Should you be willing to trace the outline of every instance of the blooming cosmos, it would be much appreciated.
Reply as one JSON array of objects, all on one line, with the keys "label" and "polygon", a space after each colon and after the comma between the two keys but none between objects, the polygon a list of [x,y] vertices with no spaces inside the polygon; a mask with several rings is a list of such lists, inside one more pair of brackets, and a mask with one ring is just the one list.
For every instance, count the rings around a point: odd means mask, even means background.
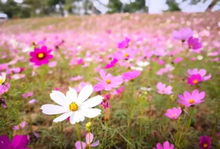
[{"label": "blooming cosmos", "polygon": [[158,82],[156,86],[157,88],[157,92],[160,94],[164,94],[168,95],[172,94],[172,86],[167,86],[167,85],[160,82],[159,83]]},{"label": "blooming cosmos", "polygon": [[190,107],[190,106],[199,104],[203,102],[204,101],[205,93],[204,91],[200,92],[198,92],[200,91],[196,89],[191,92],[193,93],[191,93],[187,91],[184,92],[183,95],[178,95],[179,97],[178,103],[179,103],[185,106],[186,107]]},{"label": "blooming cosmos", "polygon": [[41,108],[43,113],[49,115],[63,114],[53,120],[53,122],[59,122],[64,120],[70,117],[70,123],[73,124],[77,123],[81,121],[84,121],[85,117],[89,118],[93,118],[99,115],[100,115],[101,111],[100,109],[94,108],[92,108],[98,105],[102,102],[103,97],[99,95],[91,98],[89,98],[93,91],[93,87],[90,85],[86,85],[85,88],[84,86],[77,97],[77,92],[75,89],[71,88],[70,87],[65,96],[61,91],[55,91],[54,89],[50,95],[51,99],[59,105],[47,104],[43,105]]},{"label": "blooming cosmos", "polygon": [[208,136],[201,136],[200,139],[199,144],[199,148],[202,149],[210,149],[211,147],[211,138]]},{"label": "blooming cosmos", "polygon": [[9,83],[5,83],[6,79],[6,73],[2,73],[0,76],[0,95],[4,94],[5,93],[9,90],[10,86],[10,84]]},{"label": "blooming cosmos", "polygon": [[196,50],[202,48],[202,44],[199,40],[198,38],[190,37],[187,42],[188,42],[189,49],[190,48],[194,50]]},{"label": "blooming cosmos", "polygon": [[177,31],[174,31],[173,33],[173,37],[174,39],[183,41],[183,42],[187,40],[191,37],[193,36],[193,31],[189,28],[183,28]]},{"label": "blooming cosmos", "polygon": [[1,136],[0,137],[0,149],[30,149],[27,146],[29,142],[28,136],[24,135],[17,135],[13,137],[12,141],[10,140],[9,140],[8,136],[4,135],[3,135]]},{"label": "blooming cosmos", "polygon": [[98,146],[99,144],[99,140],[93,143],[92,144],[94,137],[95,136],[91,133],[87,133],[86,136],[86,142],[79,141],[78,140],[75,144],[76,149],[85,149]]},{"label": "blooming cosmos", "polygon": [[114,76],[108,73],[103,70],[100,70],[100,73],[99,71],[101,78],[98,78],[98,82],[99,81],[94,87],[95,92],[96,91],[100,91],[104,90],[109,91],[115,88],[118,88],[123,82],[123,80],[121,76]]},{"label": "blooming cosmos", "polygon": [[44,64],[48,64],[50,59],[54,58],[53,57],[53,55],[51,55],[52,50],[48,50],[46,46],[42,46],[41,48],[35,48],[34,51],[30,52],[30,57],[31,55],[30,61],[36,65],[39,66]]},{"label": "blooming cosmos", "polygon": [[130,40],[127,36],[125,39],[118,43],[118,48],[123,49],[123,48],[127,48],[129,45]]},{"label": "blooming cosmos", "polygon": [[182,111],[182,110],[179,106],[178,108],[174,107],[175,108],[167,109],[167,110],[165,114],[165,116],[171,119],[179,119],[177,118],[181,115]]},{"label": "blooming cosmos", "polygon": [[122,78],[123,78],[125,82],[132,80],[138,77],[141,73],[141,71],[134,70],[132,71],[126,72],[122,74]]},{"label": "blooming cosmos", "polygon": [[156,147],[152,148],[155,149],[175,149],[173,144],[172,144],[167,141],[166,140],[163,144],[159,143],[157,143]]},{"label": "blooming cosmos", "polygon": [[211,74],[207,75],[205,74],[207,73],[205,69],[200,69],[194,68],[196,69],[188,69],[187,74],[188,72],[188,79],[187,77],[188,84],[193,85],[195,85],[199,83],[210,79],[211,78]]}]

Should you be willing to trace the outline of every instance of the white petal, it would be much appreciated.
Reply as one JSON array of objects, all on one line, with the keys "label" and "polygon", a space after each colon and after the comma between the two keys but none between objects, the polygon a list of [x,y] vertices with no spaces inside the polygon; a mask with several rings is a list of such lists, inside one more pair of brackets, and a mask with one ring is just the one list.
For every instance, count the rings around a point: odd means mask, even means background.
[{"label": "white petal", "polygon": [[51,115],[59,114],[64,113],[68,111],[69,110],[64,107],[56,105],[50,104],[46,104],[42,106],[41,107],[42,111],[44,114]]},{"label": "white petal", "polygon": [[81,110],[81,111],[84,116],[89,118],[93,118],[101,114],[101,110],[96,108],[88,108]]},{"label": "white petal", "polygon": [[63,106],[67,106],[68,104],[68,99],[67,101],[66,97],[62,92],[58,91],[52,91],[52,93],[50,93],[50,96],[52,100],[58,104]]},{"label": "white petal", "polygon": [[92,94],[93,90],[93,87],[91,85],[87,85],[80,91],[77,101],[78,105],[79,104],[83,103],[87,98],[88,100],[88,97]]},{"label": "white petal", "polygon": [[79,121],[78,112],[77,111],[73,113],[70,118],[70,123],[73,124],[77,123]]},{"label": "white petal", "polygon": [[71,102],[76,102],[77,98],[77,91],[73,88],[69,87],[69,89],[66,94],[66,97],[70,105]]},{"label": "white petal", "polygon": [[73,114],[73,112],[69,112],[65,113],[54,119],[53,122],[59,122],[65,120]]},{"label": "white petal", "polygon": [[102,102],[103,98],[103,97],[98,95],[98,96],[93,97],[89,99],[83,103],[82,104],[81,106],[84,108],[90,108],[94,107],[98,105]]}]

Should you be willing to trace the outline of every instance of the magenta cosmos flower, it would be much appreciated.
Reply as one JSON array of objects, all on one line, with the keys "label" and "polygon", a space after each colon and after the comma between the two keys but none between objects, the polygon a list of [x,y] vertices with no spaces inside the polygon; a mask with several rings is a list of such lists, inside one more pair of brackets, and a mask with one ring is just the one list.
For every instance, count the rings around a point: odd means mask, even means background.
[{"label": "magenta cosmos flower", "polygon": [[31,55],[30,62],[31,62],[38,66],[45,64],[48,64],[50,59],[54,58],[53,57],[53,55],[51,55],[52,50],[48,50],[46,46],[44,46],[40,48],[35,48],[34,51],[30,52],[30,57]]},{"label": "magenta cosmos flower", "polygon": [[206,74],[206,70],[204,69],[200,69],[194,68],[196,69],[190,69],[187,71],[188,75],[187,82],[188,80],[188,84],[193,85],[195,85],[203,81],[209,80],[211,78],[211,74],[207,75]]},{"label": "magenta cosmos flower", "polygon": [[24,135],[17,135],[13,137],[12,141],[10,140],[9,139],[6,135],[2,135],[4,136],[0,136],[0,149],[30,149],[27,146],[29,141],[28,136]]},{"label": "magenta cosmos flower", "polygon": [[163,144],[159,143],[157,143],[156,147],[152,148],[155,149],[175,149],[173,144],[172,144],[167,141],[166,140]]},{"label": "magenta cosmos flower", "polygon": [[158,82],[156,86],[157,88],[157,92],[160,94],[164,94],[168,95],[172,94],[172,87],[171,86],[167,86],[167,85],[160,82],[159,83]]},{"label": "magenta cosmos flower", "polygon": [[179,97],[178,103],[184,105],[186,107],[190,107],[190,106],[199,104],[203,102],[205,100],[203,100],[205,96],[205,92],[204,91],[200,92],[198,91],[200,90],[195,89],[197,90],[193,90],[192,93],[191,93],[187,91],[184,92],[183,95],[178,95]]},{"label": "magenta cosmos flower", "polygon": [[75,144],[76,149],[85,149],[98,146],[99,144],[99,140],[93,143],[92,144],[94,137],[95,136],[91,133],[87,133],[86,136],[86,142],[79,141],[78,140]]},{"label": "magenta cosmos flower", "polygon": [[202,149],[210,149],[211,147],[211,138],[208,136],[201,136],[200,139],[199,144],[199,148]]},{"label": "magenta cosmos flower", "polygon": [[191,37],[193,36],[193,31],[189,28],[183,28],[177,31],[174,31],[173,33],[173,37],[174,39],[183,41],[183,42],[187,40]]},{"label": "magenta cosmos flower", "polygon": [[202,48],[202,44],[199,40],[198,38],[190,37],[188,40],[188,44],[189,48],[194,49],[192,50],[196,50]]},{"label": "magenta cosmos flower", "polygon": [[123,48],[127,48],[129,45],[130,39],[126,37],[125,39],[118,43],[118,48],[122,49]]},{"label": "magenta cosmos flower", "polygon": [[177,118],[181,115],[182,111],[182,110],[179,106],[178,108],[174,107],[175,108],[167,109],[167,110],[165,114],[165,116],[171,119],[176,119],[174,120],[179,119]]},{"label": "magenta cosmos flower", "polygon": [[118,88],[123,82],[123,80],[121,76],[114,76],[108,73],[103,70],[100,70],[100,73],[99,71],[101,78],[98,78],[98,82],[99,81],[94,87],[95,92],[96,91],[100,91],[104,90],[109,91],[115,88]]}]

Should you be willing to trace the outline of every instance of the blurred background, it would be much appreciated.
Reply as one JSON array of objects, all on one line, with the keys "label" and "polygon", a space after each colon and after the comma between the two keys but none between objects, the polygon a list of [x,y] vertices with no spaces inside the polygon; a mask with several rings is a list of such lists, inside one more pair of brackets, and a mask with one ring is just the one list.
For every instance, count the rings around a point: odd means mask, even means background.
[{"label": "blurred background", "polygon": [[72,14],[77,15],[89,15],[96,14],[117,13],[122,13],[126,12],[131,13],[160,13],[170,11],[194,12],[215,11],[220,10],[220,0],[0,0],[0,19],[17,18],[24,18],[46,16],[63,16],[65,17]]}]

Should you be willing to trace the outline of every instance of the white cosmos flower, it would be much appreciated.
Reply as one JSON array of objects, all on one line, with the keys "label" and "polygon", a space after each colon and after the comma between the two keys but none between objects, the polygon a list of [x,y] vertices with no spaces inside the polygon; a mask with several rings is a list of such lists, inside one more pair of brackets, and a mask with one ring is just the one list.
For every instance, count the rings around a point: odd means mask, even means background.
[{"label": "white cosmos flower", "polygon": [[70,123],[73,124],[77,123],[81,121],[84,121],[85,117],[89,118],[93,118],[101,114],[101,110],[96,108],[92,108],[102,103],[103,97],[99,95],[91,98],[89,98],[93,91],[93,87],[90,85],[86,85],[80,92],[78,96],[77,97],[77,93],[75,89],[71,88],[70,87],[65,96],[61,91],[53,91],[50,95],[51,99],[59,105],[47,104],[43,105],[41,108],[43,113],[48,115],[52,115],[61,114],[61,115],[54,119],[53,122],[59,122],[64,120],[70,117]]}]

